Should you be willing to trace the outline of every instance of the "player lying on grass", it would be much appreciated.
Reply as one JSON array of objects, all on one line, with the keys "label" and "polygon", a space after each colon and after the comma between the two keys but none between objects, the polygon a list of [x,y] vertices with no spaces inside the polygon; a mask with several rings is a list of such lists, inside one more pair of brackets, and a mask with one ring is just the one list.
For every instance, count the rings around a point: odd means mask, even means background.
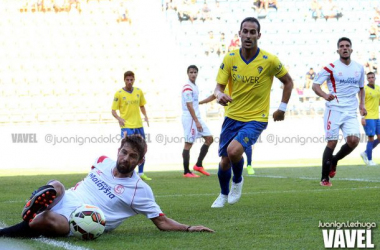
[{"label": "player lying on grass", "polygon": [[65,191],[63,184],[56,180],[49,181],[47,185],[41,187],[34,192],[26,204],[22,212],[23,222],[0,230],[0,236],[9,237],[36,237],[41,235],[48,236],[66,236],[70,234],[69,225],[69,216],[75,209],[83,204],[91,204],[97,206],[104,212],[106,219],[106,231],[110,231],[116,228],[126,219],[137,214],[142,214],[151,220],[162,231],[213,232],[213,230],[203,226],[191,226],[177,222],[165,216],[158,205],[155,201],[153,193],[151,189],[134,171],[135,167],[142,161],[147,149],[146,141],[139,135],[131,135],[124,138],[119,149],[117,160],[116,162],[104,156],[98,158],[94,164],[89,174],[80,182],[70,189]]}]

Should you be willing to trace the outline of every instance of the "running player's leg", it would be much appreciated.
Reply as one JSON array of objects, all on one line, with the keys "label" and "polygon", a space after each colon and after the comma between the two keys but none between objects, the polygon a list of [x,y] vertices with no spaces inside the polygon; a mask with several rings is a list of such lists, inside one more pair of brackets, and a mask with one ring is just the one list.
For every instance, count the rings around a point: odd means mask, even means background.
[{"label": "running player's leg", "polygon": [[332,165],[333,153],[335,148],[337,144],[337,141],[339,137],[339,130],[340,112],[334,111],[326,108],[324,116],[324,121],[325,137],[327,141],[327,145],[323,153],[322,160],[322,173],[320,185],[325,186],[331,186],[331,183],[329,181],[329,174],[332,178],[335,174],[335,170],[332,169]]},{"label": "running player's leg", "polygon": [[344,137],[346,140],[346,142],[341,148],[338,152],[333,158],[333,163],[337,162],[345,157],[349,154],[358,146],[359,142],[360,135],[359,124],[357,120],[356,113],[352,114],[345,114],[345,116],[342,120],[342,124],[341,128],[343,132]]},{"label": "running player's leg", "polygon": [[245,149],[245,153],[247,158],[247,171],[248,175],[252,175],[254,174],[254,170],[251,164],[252,164],[252,147],[248,147]]},{"label": "running player's leg", "polygon": [[[144,156],[144,160],[143,161],[138,167],[138,173],[141,179],[148,181],[152,180],[152,178],[150,178],[145,174],[144,173],[144,167],[146,160],[146,156]],[[133,134],[138,134],[142,136],[145,140],[145,135],[144,128],[143,127],[139,128],[133,129]]]},{"label": "running player's leg", "polygon": [[203,121],[202,119],[199,119],[200,124],[201,123],[203,130],[204,131],[197,133],[200,135],[205,139],[205,141],[201,148],[197,161],[196,165],[193,168],[194,170],[199,172],[207,176],[211,175],[210,174],[204,170],[203,163],[203,161],[207,153],[210,146],[213,142],[213,138],[207,126]]}]

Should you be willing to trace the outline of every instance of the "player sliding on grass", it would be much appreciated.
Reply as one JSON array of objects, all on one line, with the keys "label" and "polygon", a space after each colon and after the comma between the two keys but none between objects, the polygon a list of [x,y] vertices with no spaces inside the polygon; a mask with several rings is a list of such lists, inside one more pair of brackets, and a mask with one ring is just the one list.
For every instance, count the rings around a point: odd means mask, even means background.
[{"label": "player sliding on grass", "polygon": [[134,171],[137,165],[143,160],[147,147],[143,138],[139,135],[133,135],[123,138],[116,162],[104,156],[98,158],[92,167],[91,171],[84,180],[76,184],[75,187],[65,191],[63,184],[56,180],[49,181],[47,185],[41,187],[35,191],[25,206],[22,213],[23,222],[13,226],[6,228],[0,230],[0,236],[9,237],[36,237],[41,235],[50,236],[66,236],[70,234],[69,223],[69,216],[75,209],[83,204],[91,204],[97,206],[104,212],[106,219],[106,231],[110,231],[116,228],[126,219],[137,214],[142,214],[151,220],[161,231],[213,232],[213,230],[203,226],[191,226],[179,223],[165,216],[158,205],[155,201],[153,193],[151,189]]},{"label": "player sliding on grass", "polygon": [[[356,62],[351,60],[350,56],[352,52],[352,44],[349,38],[343,37],[338,40],[337,47],[337,52],[340,58],[333,63],[331,63],[325,67],[317,74],[313,84],[313,89],[316,94],[326,100],[326,108],[324,116],[324,121],[325,137],[328,142],[323,154],[322,165],[322,175],[320,185],[325,186],[333,186],[328,178],[333,178],[336,173],[336,169],[338,162],[353,151],[357,146],[359,142],[359,125],[356,112],[358,107],[361,115],[365,116],[367,113],[364,102],[364,70],[363,66]],[[339,137],[339,129],[342,129],[346,142],[341,148],[337,154],[332,156]],[[327,81],[329,93],[325,93],[319,86]],[[360,102],[359,105],[355,94],[358,94]]]},{"label": "player sliding on grass", "polygon": [[189,170],[190,154],[190,150],[194,142],[197,138],[202,137],[205,139],[205,143],[202,145],[197,162],[193,167],[193,170],[197,171],[207,176],[211,175],[204,170],[202,163],[208,151],[209,147],[213,143],[213,138],[210,131],[207,126],[203,121],[200,114],[198,102],[199,91],[197,86],[196,81],[198,74],[198,68],[194,65],[190,65],[187,70],[188,78],[187,83],[183,86],[182,95],[182,108],[183,112],[182,117],[182,123],[184,131],[185,145],[184,144],[183,155],[184,177],[190,178],[199,177],[199,175],[194,174]]},{"label": "player sliding on grass", "polygon": [[[223,123],[220,137],[219,152],[221,159],[219,166],[218,176],[221,189],[221,193],[212,205],[212,207],[223,207],[228,200],[229,205],[238,202],[241,196],[243,183],[242,170],[243,172],[244,161],[242,156],[246,148],[251,147],[257,140],[264,129],[266,129],[269,115],[270,94],[274,76],[278,78],[284,85],[282,102],[278,110],[273,113],[274,121],[283,121],[285,115],[286,107],[290,97],[293,86],[293,81],[283,65],[276,56],[258,48],[257,42],[261,35],[260,30],[260,23],[256,18],[248,17],[242,21],[239,33],[241,40],[241,48],[232,51],[225,56],[223,62],[220,67],[217,77],[217,85],[214,92],[217,102],[223,106],[229,105],[225,113],[226,118]],[[224,93],[227,83],[231,91],[231,96]],[[231,167],[234,174],[230,192],[229,187],[231,176]]]}]

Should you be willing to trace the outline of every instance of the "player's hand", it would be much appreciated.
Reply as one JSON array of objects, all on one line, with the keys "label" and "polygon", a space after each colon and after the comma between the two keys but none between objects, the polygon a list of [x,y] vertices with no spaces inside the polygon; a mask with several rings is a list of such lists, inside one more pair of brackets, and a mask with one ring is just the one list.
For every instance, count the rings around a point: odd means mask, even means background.
[{"label": "player's hand", "polygon": [[121,127],[124,127],[125,123],[125,120],[121,118],[119,120],[118,118],[119,124]]},{"label": "player's hand", "polygon": [[144,119],[146,123],[147,121],[148,128],[149,126],[149,121],[148,117],[145,117]]},{"label": "player's hand", "polygon": [[197,122],[195,122],[198,132],[203,132],[203,130],[202,126],[198,120]]},{"label": "player's hand", "polygon": [[211,229],[203,226],[201,225],[199,226],[192,226],[187,230],[190,232],[209,232],[213,233],[215,231]]},{"label": "player's hand", "polygon": [[335,96],[332,94],[325,94],[327,95],[323,98],[327,101],[331,101],[335,99]]},{"label": "player's hand", "polygon": [[278,110],[273,113],[273,117],[274,121],[281,121],[285,119],[285,112],[281,110]]},{"label": "player's hand", "polygon": [[367,112],[364,104],[360,104],[359,107],[360,112],[361,116],[366,116],[367,114]]},{"label": "player's hand", "polygon": [[361,124],[364,126],[366,126],[366,121],[365,117],[362,117],[361,120]]},{"label": "player's hand", "polygon": [[229,102],[233,101],[231,100],[233,99],[229,96],[223,93],[219,93],[217,96],[217,103],[218,103],[223,106],[227,106]]}]

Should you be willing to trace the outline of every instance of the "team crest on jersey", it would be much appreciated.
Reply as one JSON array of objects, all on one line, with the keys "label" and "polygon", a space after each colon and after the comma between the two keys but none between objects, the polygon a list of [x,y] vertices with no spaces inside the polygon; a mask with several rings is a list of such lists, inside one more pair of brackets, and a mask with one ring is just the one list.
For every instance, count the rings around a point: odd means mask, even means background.
[{"label": "team crest on jersey", "polygon": [[114,98],[114,101],[117,102],[118,100],[118,98]]},{"label": "team crest on jersey", "polygon": [[232,71],[237,71],[237,66],[233,66]]},{"label": "team crest on jersey", "polygon": [[263,56],[264,59],[268,59],[268,56],[266,55]]},{"label": "team crest on jersey", "polygon": [[123,97],[123,100],[127,99],[125,98],[127,97]]},{"label": "team crest on jersey", "polygon": [[223,71],[224,67],[224,63],[223,62],[220,66],[220,70],[221,68]]},{"label": "team crest on jersey", "polygon": [[120,194],[122,194],[123,193],[125,189],[124,186],[119,184],[120,185],[116,185],[114,188],[115,193]]},{"label": "team crest on jersey", "polygon": [[259,75],[262,71],[263,69],[260,65],[257,69],[259,73]]},{"label": "team crest on jersey", "polygon": [[357,71],[355,71],[355,77],[358,77],[359,76],[359,72]]}]

